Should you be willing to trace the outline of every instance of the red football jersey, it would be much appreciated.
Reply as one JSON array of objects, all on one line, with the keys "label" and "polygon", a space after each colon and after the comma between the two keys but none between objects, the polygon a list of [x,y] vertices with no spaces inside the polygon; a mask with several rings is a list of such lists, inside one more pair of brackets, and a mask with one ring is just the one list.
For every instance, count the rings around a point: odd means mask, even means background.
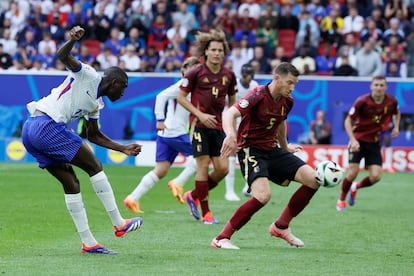
[{"label": "red football jersey", "polygon": [[[204,113],[215,115],[218,122],[216,129],[222,130],[222,113],[226,104],[226,95],[234,95],[237,91],[237,84],[235,74],[229,69],[222,67],[218,73],[215,74],[210,71],[210,69],[204,64],[194,68],[187,73],[179,89],[191,94],[191,103],[198,109]],[[197,118],[192,114],[190,114],[190,125]],[[201,122],[200,122],[196,122],[196,127],[206,128]]]},{"label": "red football jersey", "polygon": [[357,98],[349,112],[348,115],[354,122],[353,131],[356,139],[366,142],[379,142],[381,133],[384,129],[385,125],[389,123],[392,116],[398,113],[398,102],[392,95],[386,94],[382,103],[376,104],[370,94],[365,94]]},{"label": "red football jersey", "polygon": [[267,85],[263,85],[255,88],[246,94],[239,102],[234,104],[241,114],[241,121],[238,129],[237,138],[238,146],[243,148],[250,147],[259,149],[268,150],[275,148],[278,142],[277,135],[277,130],[280,123],[287,119],[287,115],[292,109],[294,101],[293,97],[283,98],[276,102],[271,95]]}]

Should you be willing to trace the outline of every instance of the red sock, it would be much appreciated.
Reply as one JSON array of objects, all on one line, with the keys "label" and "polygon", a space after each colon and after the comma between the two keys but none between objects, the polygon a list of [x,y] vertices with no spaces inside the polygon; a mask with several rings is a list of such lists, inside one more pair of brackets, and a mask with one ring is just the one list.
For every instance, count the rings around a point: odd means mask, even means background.
[{"label": "red sock", "polygon": [[264,206],[261,202],[256,199],[253,197],[247,201],[238,208],[230,219],[217,238],[219,240],[225,238],[230,239],[234,232],[242,228],[251,218],[254,214]]},{"label": "red sock", "polygon": [[375,183],[371,183],[371,181],[370,181],[368,176],[364,178],[359,182],[358,182],[356,186],[357,186],[357,189],[361,189],[360,188],[372,186]]},{"label": "red sock", "polygon": [[339,200],[344,201],[346,198],[348,192],[352,184],[352,181],[350,181],[346,178],[344,178],[341,189],[341,191],[340,195]]},{"label": "red sock", "polygon": [[196,181],[195,184],[195,188],[194,193],[197,199],[198,197],[200,204],[200,205],[202,212],[203,217],[207,212],[209,212],[208,198],[209,190],[209,186],[208,181]]},{"label": "red sock", "polygon": [[302,185],[292,196],[289,202],[285,208],[280,215],[276,222],[277,227],[283,229],[288,228],[291,221],[296,216],[306,207],[317,190],[311,188],[304,185]]}]

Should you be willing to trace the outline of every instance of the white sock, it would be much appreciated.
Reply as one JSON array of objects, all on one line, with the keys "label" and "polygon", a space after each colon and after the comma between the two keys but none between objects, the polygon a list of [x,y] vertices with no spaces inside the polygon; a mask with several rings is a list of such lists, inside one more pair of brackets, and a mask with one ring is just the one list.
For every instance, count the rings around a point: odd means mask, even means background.
[{"label": "white sock", "polygon": [[385,147],[385,159],[383,165],[383,169],[388,169],[392,168],[392,147]]},{"label": "white sock", "polygon": [[196,162],[193,156],[188,156],[187,159],[186,167],[181,172],[174,180],[176,185],[183,187],[184,185],[189,179],[191,177],[195,174],[196,170]]},{"label": "white sock", "polygon": [[236,157],[234,156],[230,156],[229,159],[229,171],[225,178],[226,190],[226,194],[234,194],[235,192],[234,188],[235,182],[235,167]]},{"label": "white sock", "polygon": [[112,188],[105,173],[102,171],[89,178],[96,194],[99,198],[104,206],[111,220],[113,225],[120,227],[124,225],[125,221],[121,215],[118,209],[113,192]]},{"label": "white sock", "polygon": [[155,171],[149,171],[141,180],[141,181],[136,187],[133,192],[129,195],[133,200],[137,201],[155,185],[159,180],[158,176],[153,172]]},{"label": "white sock", "polygon": [[245,193],[247,193],[249,187],[247,182],[245,182],[245,184],[242,190],[243,193],[247,192]]},{"label": "white sock", "polygon": [[89,228],[88,221],[85,208],[82,199],[81,193],[76,194],[65,194],[65,200],[67,208],[70,214],[82,241],[86,246],[93,246],[97,244],[97,242]]}]

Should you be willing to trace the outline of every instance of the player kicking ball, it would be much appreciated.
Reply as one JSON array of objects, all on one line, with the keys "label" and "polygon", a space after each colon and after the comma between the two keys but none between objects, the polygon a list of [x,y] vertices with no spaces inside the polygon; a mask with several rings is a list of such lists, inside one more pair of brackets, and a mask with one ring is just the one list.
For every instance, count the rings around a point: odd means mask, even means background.
[{"label": "player kicking ball", "polygon": [[122,97],[125,89],[128,85],[128,78],[125,72],[117,67],[108,68],[101,77],[92,67],[77,60],[70,53],[74,44],[86,33],[83,28],[76,26],[70,30],[70,39],[57,51],[57,56],[70,71],[67,77],[59,86],[52,89],[49,95],[37,101],[30,102],[27,106],[30,116],[23,125],[22,136],[23,143],[28,152],[36,158],[40,168],[45,169],[62,184],[67,208],[72,218],[82,242],[81,253],[108,254],[116,254],[118,253],[105,247],[96,240],[89,228],[86,212],[81,194],[79,181],[72,166],[79,167],[88,174],[94,190],[104,206],[114,227],[114,236],[121,237],[140,228],[143,222],[141,218],[124,219],[118,209],[111,186],[100,162],[79,136],[68,128],[67,124],[82,117],[86,118],[87,137],[89,141],[106,148],[121,152],[127,155],[136,156],[141,152],[141,146],[137,144],[122,145],[110,139],[100,131],[98,126],[99,110],[103,108],[103,95],[113,102]]}]

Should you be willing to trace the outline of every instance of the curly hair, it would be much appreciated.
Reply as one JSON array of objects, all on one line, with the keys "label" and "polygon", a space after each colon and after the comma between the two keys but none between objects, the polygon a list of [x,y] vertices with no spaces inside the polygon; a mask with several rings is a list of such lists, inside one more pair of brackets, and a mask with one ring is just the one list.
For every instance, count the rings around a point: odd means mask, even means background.
[{"label": "curly hair", "polygon": [[208,32],[198,32],[196,36],[196,40],[198,44],[198,50],[204,59],[206,58],[205,54],[205,50],[209,47],[211,42],[213,41],[218,42],[223,44],[224,52],[225,56],[229,53],[230,49],[229,45],[226,39],[225,33],[223,31],[219,30],[212,29]]}]

